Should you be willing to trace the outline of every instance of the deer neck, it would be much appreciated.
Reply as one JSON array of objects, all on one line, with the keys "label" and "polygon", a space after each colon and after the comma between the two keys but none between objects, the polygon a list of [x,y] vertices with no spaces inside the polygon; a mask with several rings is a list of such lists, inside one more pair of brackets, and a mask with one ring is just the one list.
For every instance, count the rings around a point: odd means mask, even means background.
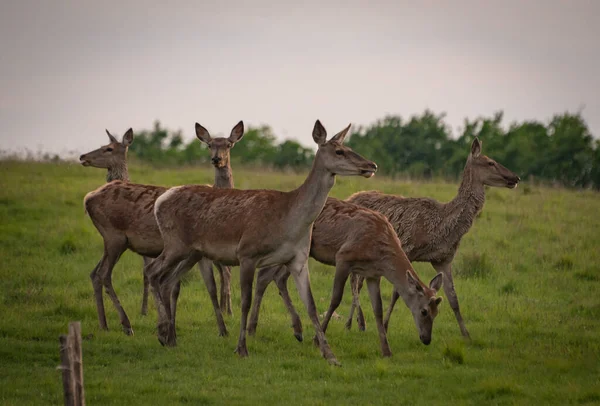
[{"label": "deer neck", "polygon": [[125,182],[129,182],[129,177],[128,173],[127,164],[125,162],[112,166],[108,168],[106,180],[109,182],[116,180],[120,180]]},{"label": "deer neck", "polygon": [[311,170],[303,184],[298,188],[291,192],[291,206],[290,217],[291,221],[303,228],[308,227],[313,223],[321,212],[326,202],[329,193],[335,183],[335,175],[326,169],[320,161],[319,151],[317,151]]},{"label": "deer neck", "polygon": [[234,188],[234,184],[231,166],[230,166],[229,161],[226,166],[221,168],[215,167],[215,175],[214,188],[222,188],[229,189]]},{"label": "deer neck", "polygon": [[466,233],[472,225],[477,214],[482,210],[485,200],[485,192],[484,185],[477,179],[471,166],[468,162],[463,172],[462,179],[457,196],[450,202],[446,204],[446,219],[455,225],[455,229],[461,238]]}]

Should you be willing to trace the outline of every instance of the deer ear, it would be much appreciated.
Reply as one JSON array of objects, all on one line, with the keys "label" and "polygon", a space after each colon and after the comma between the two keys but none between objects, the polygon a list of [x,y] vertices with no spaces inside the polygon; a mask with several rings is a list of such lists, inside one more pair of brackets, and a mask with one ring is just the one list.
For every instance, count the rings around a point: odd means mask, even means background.
[{"label": "deer ear", "polygon": [[476,158],[477,157],[480,155],[482,147],[482,142],[477,138],[475,138],[472,143],[471,148],[471,155]]},{"label": "deer ear", "polygon": [[228,139],[230,142],[234,144],[242,139],[244,135],[244,125],[243,121],[240,121],[232,130],[230,135]]},{"label": "deer ear", "polygon": [[118,143],[118,140],[111,134],[110,133],[106,128],[105,130],[108,136],[111,143]]},{"label": "deer ear", "polygon": [[195,124],[195,129],[197,137],[199,140],[207,144],[209,144],[211,140],[211,137],[208,131],[202,126],[198,123]]},{"label": "deer ear", "polygon": [[417,291],[422,292],[423,292],[423,289],[419,282],[413,277],[411,272],[409,271],[407,271],[407,279],[410,286]]},{"label": "deer ear", "polygon": [[435,299],[435,304],[439,306],[439,304],[443,301],[442,297],[438,297],[436,298]]},{"label": "deer ear", "polygon": [[325,129],[319,120],[317,120],[314,126],[312,135],[314,140],[317,145],[324,145],[326,142],[327,134]]},{"label": "deer ear", "polygon": [[134,137],[133,133],[132,128],[131,128],[127,130],[123,137],[122,144],[127,147],[133,142],[133,137]]},{"label": "deer ear", "polygon": [[443,275],[442,273],[438,273],[430,282],[429,284],[429,288],[437,292],[438,291],[441,289],[443,281]]},{"label": "deer ear", "polygon": [[345,138],[351,126],[351,124],[350,123],[347,127],[335,135],[330,141],[340,144],[343,144]]}]

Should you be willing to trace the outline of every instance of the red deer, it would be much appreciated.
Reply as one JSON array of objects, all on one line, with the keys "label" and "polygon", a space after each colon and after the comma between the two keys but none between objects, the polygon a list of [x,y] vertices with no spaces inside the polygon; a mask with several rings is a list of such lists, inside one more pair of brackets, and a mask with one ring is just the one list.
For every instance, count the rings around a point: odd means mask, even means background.
[{"label": "red deer", "polygon": [[313,131],[313,138],[318,147],[311,171],[303,184],[293,191],[218,189],[193,185],[172,188],[157,200],[155,206],[155,215],[165,243],[163,251],[159,257],[147,265],[146,272],[154,289],[160,307],[158,325],[158,336],[161,343],[171,346],[176,345],[175,325],[171,310],[173,303],[171,293],[181,276],[203,257],[215,262],[240,267],[241,305],[241,318],[240,333],[236,351],[241,358],[247,356],[246,335],[247,320],[252,298],[252,285],[256,268],[285,264],[294,278],[300,294],[315,328],[322,355],[332,364],[338,364],[321,328],[311,290],[308,272],[308,257],[313,223],[325,205],[328,193],[334,185],[336,175],[346,176],[355,175],[371,177],[378,167],[342,144],[350,125],[328,141],[325,129],[317,119]]}]

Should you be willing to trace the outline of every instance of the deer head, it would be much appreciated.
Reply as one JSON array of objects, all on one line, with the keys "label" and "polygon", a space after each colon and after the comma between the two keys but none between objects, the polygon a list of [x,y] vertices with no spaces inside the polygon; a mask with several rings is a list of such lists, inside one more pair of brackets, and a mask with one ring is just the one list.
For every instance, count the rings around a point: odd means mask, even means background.
[{"label": "deer head", "polygon": [[350,128],[350,125],[327,141],[327,134],[325,129],[319,120],[317,120],[313,130],[313,139],[318,146],[318,150],[315,158],[315,162],[320,162],[324,168],[334,175],[359,175],[368,178],[374,175],[377,170],[377,165],[373,162],[366,159],[361,156],[348,147],[342,144]]},{"label": "deer head", "polygon": [[90,152],[84,154],[79,157],[80,163],[84,166],[90,166],[98,168],[103,168],[110,169],[117,166],[121,166],[125,165],[126,161],[128,146],[133,142],[133,132],[131,128],[123,135],[122,142],[119,142],[107,129],[106,132],[110,141],[110,143]]},{"label": "deer head", "polygon": [[442,301],[442,297],[436,297],[437,291],[442,287],[443,277],[442,273],[438,273],[430,282],[428,287],[425,286],[412,275],[410,271],[407,271],[408,287],[408,291],[404,299],[405,303],[411,311],[417,328],[419,332],[420,341],[424,344],[429,345],[431,341],[433,322],[438,313],[438,307]]},{"label": "deer head", "polygon": [[227,167],[229,165],[230,155],[230,150],[237,142],[241,140],[244,134],[244,125],[242,120],[235,126],[234,126],[229,137],[227,138],[222,137],[212,138],[207,130],[197,122],[195,127],[197,138],[208,146],[211,152],[211,163],[217,168]]},{"label": "deer head", "polygon": [[471,166],[473,175],[475,179],[485,185],[490,186],[499,187],[516,188],[520,179],[516,174],[494,160],[485,155],[481,155],[482,143],[478,138],[475,138],[471,146],[471,150],[467,162],[467,166]]}]

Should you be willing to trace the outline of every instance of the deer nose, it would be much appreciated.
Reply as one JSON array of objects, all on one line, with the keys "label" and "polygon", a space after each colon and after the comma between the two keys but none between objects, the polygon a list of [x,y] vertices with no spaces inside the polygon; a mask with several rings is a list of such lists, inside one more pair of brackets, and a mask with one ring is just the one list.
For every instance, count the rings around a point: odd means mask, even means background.
[{"label": "deer nose", "polygon": [[376,163],[372,162],[371,165],[372,168],[376,171],[377,171],[378,167]]},{"label": "deer nose", "polygon": [[85,155],[85,154],[81,155],[80,155],[79,159],[80,161],[84,159]]},{"label": "deer nose", "polygon": [[219,157],[213,157],[211,160],[213,164],[217,164],[221,162],[222,159]]}]

